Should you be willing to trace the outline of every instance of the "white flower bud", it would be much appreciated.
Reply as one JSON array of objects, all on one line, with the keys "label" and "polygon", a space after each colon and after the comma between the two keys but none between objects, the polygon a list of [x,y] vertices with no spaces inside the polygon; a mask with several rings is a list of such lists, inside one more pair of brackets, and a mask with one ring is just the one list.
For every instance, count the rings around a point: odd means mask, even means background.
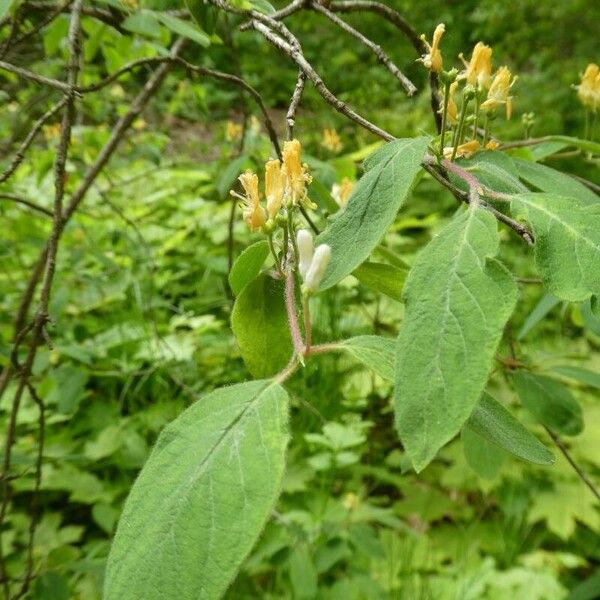
[{"label": "white flower bud", "polygon": [[325,244],[321,244],[316,248],[309,268],[304,279],[305,289],[310,292],[316,292],[329,262],[331,257],[331,247]]},{"label": "white flower bud", "polygon": [[312,235],[308,230],[300,229],[297,233],[297,242],[299,257],[299,265],[298,265],[300,274],[303,280],[305,278],[313,257],[313,239]]}]

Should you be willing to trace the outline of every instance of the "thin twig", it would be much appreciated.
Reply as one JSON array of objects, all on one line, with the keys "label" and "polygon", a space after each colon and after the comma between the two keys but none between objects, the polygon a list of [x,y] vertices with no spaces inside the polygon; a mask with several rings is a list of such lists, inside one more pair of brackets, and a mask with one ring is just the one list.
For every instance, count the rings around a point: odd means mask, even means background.
[{"label": "thin twig", "polygon": [[290,332],[292,339],[295,355],[302,357],[305,348],[301,333],[297,315],[294,286],[294,274],[289,268],[286,272],[285,281],[285,301]]},{"label": "thin twig", "polygon": [[545,429],[556,445],[580,478],[596,498],[596,499],[600,501],[600,493],[599,491],[586,473],[577,463],[571,455],[565,444],[559,436],[548,427],[544,426]]},{"label": "thin twig", "polygon": [[294,91],[286,115],[286,119],[287,139],[292,140],[295,124],[297,111],[300,104],[304,89],[306,80],[306,75],[303,70],[299,70],[298,76]]},{"label": "thin twig", "polygon": [[36,211],[51,217],[53,216],[53,212],[50,210],[33,202],[12,193],[0,192],[0,199],[6,199],[22,205],[27,206],[32,209]]},{"label": "thin twig", "polygon": [[383,50],[380,46],[376,44],[336,15],[323,5],[318,2],[311,1],[311,6],[315,11],[319,12],[325,16],[344,31],[350,34],[362,44],[373,52],[378,59],[401,84],[409,96],[413,96],[417,92],[417,88],[413,84],[400,70]]},{"label": "thin twig", "polygon": [[68,96],[65,95],[61,100],[42,115],[34,124],[32,128],[19,147],[10,164],[4,172],[0,176],[0,183],[2,183],[9,179],[23,160],[27,150],[44,124],[62,109],[68,101]]},{"label": "thin twig", "polygon": [[0,60],[0,69],[5,70],[25,79],[32,81],[36,83],[49,86],[59,90],[65,93],[71,93],[71,88],[68,83],[55,79],[43,76],[23,68],[17,66],[2,60]]}]

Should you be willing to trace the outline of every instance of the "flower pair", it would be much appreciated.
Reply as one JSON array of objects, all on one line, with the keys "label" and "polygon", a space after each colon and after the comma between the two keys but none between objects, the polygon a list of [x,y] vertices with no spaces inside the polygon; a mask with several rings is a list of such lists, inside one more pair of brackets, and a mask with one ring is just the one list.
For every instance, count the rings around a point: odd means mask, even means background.
[{"label": "flower pair", "polygon": [[308,293],[312,293],[317,291],[331,257],[331,249],[329,245],[325,244],[321,244],[314,249],[312,234],[307,230],[302,229],[297,232],[296,240],[297,242],[299,264],[298,269],[303,282],[303,290]]},{"label": "flower pair", "polygon": [[307,187],[312,180],[307,171],[307,166],[301,162],[301,144],[297,139],[285,142],[283,149],[283,163],[276,159],[268,161],[265,165],[265,184],[266,210],[261,204],[258,175],[251,170],[247,170],[238,178],[244,189],[244,197],[232,190],[232,195],[240,198],[243,203],[243,218],[253,232],[259,229],[266,223],[267,217],[271,219],[275,217],[283,205],[288,206],[302,205],[314,208],[307,196]]}]

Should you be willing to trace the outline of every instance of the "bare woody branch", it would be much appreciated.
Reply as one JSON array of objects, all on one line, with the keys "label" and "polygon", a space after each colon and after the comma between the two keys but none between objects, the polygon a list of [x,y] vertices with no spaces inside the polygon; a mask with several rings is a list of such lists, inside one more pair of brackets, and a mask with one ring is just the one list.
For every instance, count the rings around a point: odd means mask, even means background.
[{"label": "bare woody branch", "polygon": [[34,210],[47,216],[53,217],[53,212],[46,208],[22,197],[15,194],[4,192],[0,192],[0,199],[8,200],[21,205],[26,206]]},{"label": "bare woody branch", "polygon": [[313,1],[310,6],[316,11],[324,15],[344,31],[350,34],[362,44],[373,52],[378,59],[401,84],[409,96],[413,96],[418,90],[414,85],[399,69],[382,49],[381,47],[373,42],[357,30],[351,26],[321,4]]},{"label": "bare woody branch", "polygon": [[298,76],[297,81],[286,115],[287,140],[293,139],[293,133],[295,125],[296,113],[300,104],[306,81],[306,75],[303,70],[300,70]]}]

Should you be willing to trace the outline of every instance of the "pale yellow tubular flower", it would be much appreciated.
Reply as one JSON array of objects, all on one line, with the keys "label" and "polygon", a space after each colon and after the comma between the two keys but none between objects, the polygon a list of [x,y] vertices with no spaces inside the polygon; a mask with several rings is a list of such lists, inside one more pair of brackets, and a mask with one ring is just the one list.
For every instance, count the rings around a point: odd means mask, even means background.
[{"label": "pale yellow tubular flower", "polygon": [[239,176],[239,180],[243,187],[245,192],[243,215],[244,220],[252,231],[259,229],[266,222],[266,212],[260,204],[260,199],[258,187],[258,176],[248,169],[246,172]]},{"label": "pale yellow tubular flower", "polygon": [[281,164],[279,160],[269,160],[265,166],[265,192],[267,203],[267,211],[271,219],[279,212],[283,202],[285,187],[285,175],[281,168]]},{"label": "pale yellow tubular flower", "polygon": [[354,185],[352,181],[346,177],[344,177],[339,185],[337,183],[332,186],[331,193],[332,196],[336,202],[340,207],[344,207],[347,203],[351,195],[354,188]]},{"label": "pale yellow tubular flower", "polygon": [[321,145],[332,152],[336,153],[341,151],[343,149],[343,145],[335,129],[324,129],[322,134],[322,138]]},{"label": "pale yellow tubular flower", "polygon": [[229,120],[226,124],[226,128],[225,133],[226,140],[230,142],[239,140],[243,132],[243,127],[239,124]]},{"label": "pale yellow tubular flower", "polygon": [[488,150],[495,150],[499,147],[499,143],[498,142],[494,140],[489,140],[485,145],[485,149]]},{"label": "pale yellow tubular flower", "polygon": [[301,163],[301,143],[296,139],[284,143],[283,152],[283,168],[287,181],[287,190],[293,205],[306,201],[306,187],[312,180],[311,176],[307,173],[307,166]]},{"label": "pale yellow tubular flower", "polygon": [[500,105],[505,104],[507,117],[510,118],[512,111],[512,99],[508,96],[510,88],[514,80],[510,71],[507,67],[504,66],[499,68],[489,89],[486,101],[482,103],[481,108],[488,112],[492,112]]},{"label": "pale yellow tubular flower", "polygon": [[458,108],[454,97],[458,86],[458,82],[456,81],[450,85],[449,92],[449,97],[447,111],[447,117],[452,124],[456,124],[458,121]]},{"label": "pale yellow tubular flower", "polygon": [[580,84],[576,86],[578,98],[582,104],[593,112],[597,111],[598,106],[600,106],[600,67],[594,63],[590,63],[586,68],[583,75],[582,75]]},{"label": "pale yellow tubular flower", "polygon": [[473,50],[470,62],[466,63],[466,69],[461,76],[471,85],[481,88],[488,88],[490,84],[492,65],[491,59],[492,57],[492,48],[479,41],[475,46]]},{"label": "pale yellow tubular flower", "polygon": [[443,61],[440,46],[441,39],[445,31],[445,25],[442,23],[437,25],[436,29],[434,30],[432,42],[433,43],[429,44],[424,34],[420,38],[425,44],[428,51],[420,60],[426,68],[434,72],[439,73],[443,70]]},{"label": "pale yellow tubular flower", "polygon": [[[472,140],[458,146],[456,154],[456,157],[468,157],[482,149],[479,140]],[[445,147],[443,153],[445,158],[450,159],[452,155],[453,149],[452,147]]]}]

